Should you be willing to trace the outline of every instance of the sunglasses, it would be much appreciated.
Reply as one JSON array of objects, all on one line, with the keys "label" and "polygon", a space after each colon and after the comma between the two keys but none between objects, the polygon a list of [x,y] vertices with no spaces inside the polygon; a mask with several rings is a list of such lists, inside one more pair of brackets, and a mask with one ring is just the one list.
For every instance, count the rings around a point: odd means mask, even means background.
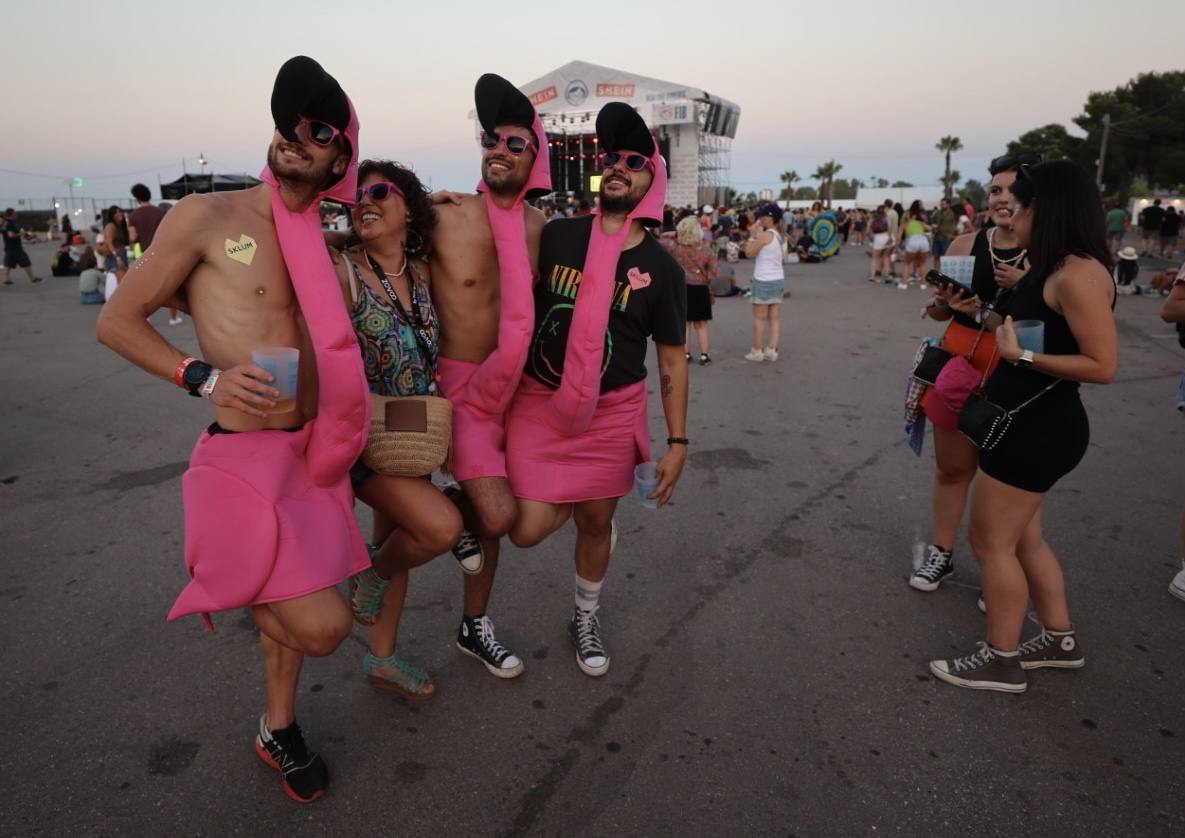
[{"label": "sunglasses", "polygon": [[621,163],[629,170],[633,172],[639,172],[648,167],[653,165],[649,159],[642,154],[629,152],[606,152],[601,155],[603,169],[611,168]]},{"label": "sunglasses", "polygon": [[296,136],[302,141],[307,141],[321,147],[327,147],[343,132],[326,122],[300,116],[295,129]]},{"label": "sunglasses", "polygon": [[528,147],[534,147],[534,142],[528,138],[516,135],[501,135],[496,132],[482,131],[480,137],[480,143],[483,149],[490,150],[495,149],[499,144],[504,142],[505,146],[510,153],[517,155],[524,153]]},{"label": "sunglasses", "polygon": [[1036,153],[1020,153],[1016,154],[1007,154],[993,159],[989,164],[989,172],[996,173],[1018,169],[1043,162],[1043,155]]},{"label": "sunglasses", "polygon": [[367,187],[358,188],[356,192],[356,204],[361,204],[364,197],[369,197],[371,201],[377,202],[386,200],[393,192],[405,198],[404,193],[397,184],[389,181],[383,181],[372,184]]}]

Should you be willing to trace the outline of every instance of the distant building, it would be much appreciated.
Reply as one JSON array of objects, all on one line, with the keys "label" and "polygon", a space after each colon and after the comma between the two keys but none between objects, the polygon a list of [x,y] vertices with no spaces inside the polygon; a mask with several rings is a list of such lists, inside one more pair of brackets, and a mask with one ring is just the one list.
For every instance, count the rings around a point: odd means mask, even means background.
[{"label": "distant building", "polygon": [[731,143],[736,133],[740,108],[732,102],[687,85],[672,83],[580,61],[573,61],[519,88],[530,97],[540,115],[551,144],[553,186],[556,191],[586,198],[596,191],[590,178],[598,174],[595,120],[602,106],[611,101],[623,101],[633,105],[653,132],[670,171],[666,202],[676,206],[694,206],[723,203],[730,176]]}]

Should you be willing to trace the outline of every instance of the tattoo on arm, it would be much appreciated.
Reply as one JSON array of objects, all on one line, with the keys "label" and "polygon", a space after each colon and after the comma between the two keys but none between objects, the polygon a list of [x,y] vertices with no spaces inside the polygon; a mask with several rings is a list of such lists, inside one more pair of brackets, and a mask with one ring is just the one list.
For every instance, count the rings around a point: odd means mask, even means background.
[{"label": "tattoo on arm", "polygon": [[673,387],[671,381],[671,377],[668,373],[661,376],[661,396],[665,399],[672,395],[673,391]]}]

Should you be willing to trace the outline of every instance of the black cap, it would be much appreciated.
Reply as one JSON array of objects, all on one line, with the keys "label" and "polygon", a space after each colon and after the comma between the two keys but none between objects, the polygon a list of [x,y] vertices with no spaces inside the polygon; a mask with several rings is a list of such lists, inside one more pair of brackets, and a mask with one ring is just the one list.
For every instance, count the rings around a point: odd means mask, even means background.
[{"label": "black cap", "polygon": [[485,131],[493,132],[498,125],[512,125],[534,130],[535,110],[529,99],[517,88],[506,79],[493,73],[486,73],[481,76],[476,83],[474,92],[475,104],[479,122]]},{"label": "black cap", "polygon": [[271,110],[276,128],[290,142],[296,141],[295,128],[301,116],[326,122],[343,132],[347,129],[350,118],[350,108],[346,95],[336,80],[324,70],[318,62],[306,56],[296,56],[284,63],[277,74],[271,99]]},{"label": "black cap", "polygon": [[596,122],[596,131],[601,151],[612,152],[623,150],[635,151],[650,157],[655,153],[656,148],[653,136],[640,115],[629,105],[623,102],[609,102],[599,112]]},{"label": "black cap", "polygon": [[765,216],[770,216],[775,222],[781,220],[784,214],[782,209],[776,203],[766,203],[758,208],[754,213],[755,218],[759,218]]}]

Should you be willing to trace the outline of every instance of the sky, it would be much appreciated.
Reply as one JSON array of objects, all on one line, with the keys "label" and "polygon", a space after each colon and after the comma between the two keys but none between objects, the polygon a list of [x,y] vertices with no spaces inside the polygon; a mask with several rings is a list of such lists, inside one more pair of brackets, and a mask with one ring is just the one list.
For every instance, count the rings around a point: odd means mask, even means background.
[{"label": "sky", "polygon": [[586,5],[456,2],[406,4],[395,2],[138,2],[74,3],[46,0],[5,10],[0,55],[6,78],[0,101],[8,130],[0,131],[0,205],[67,194],[66,178],[81,175],[86,183],[75,195],[124,199],[132,182],[172,181],[203,154],[216,172],[259,172],[272,131],[268,99],[277,67],[294,54],[310,54],[340,81],[355,103],[362,124],[362,156],[389,157],[411,165],[431,187],[470,190],[478,177],[478,151],[469,117],[475,78],[492,70],[521,85],[576,59],[704,89],[739,104],[741,114],[732,156],[732,185],[742,192],[779,188],[779,174],[791,168],[807,177],[827,159],[842,163],[841,177],[904,179],[919,185],[938,183],[943,161],[933,145],[945,134],[960,136],[965,148],[952,164],[966,178],[986,179],[986,163],[1022,132],[1051,122],[1070,123],[1091,91],[1113,89],[1143,71],[1184,69],[1185,4],[1172,0],[1144,0],[1131,15],[1112,0],[1029,0],[1025,3],[918,2],[762,3],[681,2]]}]

